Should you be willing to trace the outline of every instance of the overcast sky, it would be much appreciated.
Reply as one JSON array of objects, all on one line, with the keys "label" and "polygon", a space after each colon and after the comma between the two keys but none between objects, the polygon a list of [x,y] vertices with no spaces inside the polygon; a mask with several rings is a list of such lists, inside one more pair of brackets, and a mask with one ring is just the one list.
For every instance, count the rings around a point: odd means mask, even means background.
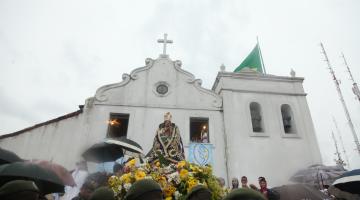
[{"label": "overcast sky", "polygon": [[203,87],[211,88],[221,64],[224,63],[228,72],[234,70],[253,48],[259,35],[260,43],[267,72],[271,74],[288,76],[292,67],[296,72],[296,76],[305,77],[304,85],[324,163],[329,165],[333,164],[335,148],[330,133],[335,129],[331,116],[336,118],[344,141],[351,168],[360,168],[360,157],[355,150],[355,145],[336,91],[320,49],[319,42],[323,42],[338,77],[357,132],[360,137],[360,102],[356,100],[351,90],[351,82],[339,53],[344,52],[353,73],[355,80],[360,82],[360,0],[330,0],[274,1],[238,0],[214,1],[190,0],[172,1],[168,0],[154,1],[125,1],[113,0],[102,1],[78,0],[60,1],[0,0],[0,134],[10,133],[76,110],[78,105],[83,104],[86,98],[94,95],[97,88],[103,85],[121,81],[121,75],[144,65],[145,57],[157,58],[163,47],[155,42],[166,32],[174,42],[167,50],[173,60],[182,60],[184,68],[203,80]]}]

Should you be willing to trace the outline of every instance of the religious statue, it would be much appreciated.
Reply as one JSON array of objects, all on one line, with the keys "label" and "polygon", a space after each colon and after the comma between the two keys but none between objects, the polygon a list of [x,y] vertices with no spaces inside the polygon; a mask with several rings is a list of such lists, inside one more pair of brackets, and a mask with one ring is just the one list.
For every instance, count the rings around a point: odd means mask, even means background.
[{"label": "religious statue", "polygon": [[165,160],[170,163],[177,163],[177,162],[185,159],[184,150],[182,140],[180,134],[179,128],[175,124],[171,122],[172,116],[168,111],[164,116],[164,122],[160,124],[158,129],[157,129],[152,148],[147,155],[148,161],[151,163],[153,163],[161,158]]}]

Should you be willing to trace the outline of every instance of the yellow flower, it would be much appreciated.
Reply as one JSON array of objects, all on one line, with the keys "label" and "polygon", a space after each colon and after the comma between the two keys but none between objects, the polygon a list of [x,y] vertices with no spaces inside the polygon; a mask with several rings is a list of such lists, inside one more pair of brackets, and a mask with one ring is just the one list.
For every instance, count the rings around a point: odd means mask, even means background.
[{"label": "yellow flower", "polygon": [[163,190],[165,197],[169,197],[171,198],[173,194],[176,190],[176,188],[174,186],[170,185],[166,185],[164,189]]},{"label": "yellow flower", "polygon": [[208,175],[211,175],[212,173],[212,167],[210,166],[205,166],[204,169],[204,173]]},{"label": "yellow flower", "polygon": [[190,192],[190,191],[194,186],[198,185],[198,180],[193,177],[192,178],[191,176],[187,182],[188,187],[187,188],[188,192]]},{"label": "yellow flower", "polygon": [[196,173],[201,172],[202,172],[202,168],[201,170],[198,166],[194,165],[190,165],[191,172],[192,171]]},{"label": "yellow flower", "polygon": [[172,200],[172,197],[166,197],[165,200]]},{"label": "yellow flower", "polygon": [[108,180],[108,184],[112,187],[116,186],[121,184],[120,181],[119,177],[115,176],[111,176]]},{"label": "yellow flower", "polygon": [[137,160],[133,159],[131,160],[125,164],[127,165],[125,166],[134,167],[136,163],[136,161]]},{"label": "yellow flower", "polygon": [[166,185],[167,181],[165,176],[160,176],[158,177],[157,177],[156,181],[157,179],[157,182],[162,186],[160,187],[164,187]]},{"label": "yellow flower", "polygon": [[127,173],[121,176],[120,179],[123,183],[131,183],[131,173],[129,173],[131,172]]},{"label": "yellow flower", "polygon": [[137,170],[135,173],[135,177],[136,181],[141,180],[146,176],[145,172],[141,170]]},{"label": "yellow flower", "polygon": [[189,173],[188,170],[184,169],[181,169],[179,174],[180,178],[180,179],[185,180],[188,176]]},{"label": "yellow flower", "polygon": [[182,168],[186,165],[186,161],[181,161],[177,163],[177,168]]},{"label": "yellow flower", "polygon": [[160,167],[160,162],[158,160],[155,164],[156,167]]}]

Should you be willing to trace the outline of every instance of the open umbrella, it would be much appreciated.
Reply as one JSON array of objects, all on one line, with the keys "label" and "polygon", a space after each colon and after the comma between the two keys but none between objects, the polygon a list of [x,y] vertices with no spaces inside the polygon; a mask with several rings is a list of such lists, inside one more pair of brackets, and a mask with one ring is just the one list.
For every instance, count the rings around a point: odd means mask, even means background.
[{"label": "open umbrella", "polygon": [[317,200],[322,200],[328,198],[328,196],[327,196],[320,191],[316,189],[310,185],[304,184],[293,184],[291,185],[285,185],[278,187],[272,188],[272,190],[274,190],[280,194],[280,200],[302,200],[306,199]]},{"label": "open umbrella", "polygon": [[82,154],[82,155],[86,161],[94,162],[98,163],[109,162],[117,160],[119,158],[124,156],[123,149],[123,147],[116,144],[109,144],[104,142],[100,142],[93,145]]},{"label": "open umbrella", "polygon": [[341,190],[332,185],[331,185],[328,190],[328,193],[334,196],[338,199],[347,199],[356,200],[360,200],[360,195],[356,194],[352,194],[348,192]]},{"label": "open umbrella", "polygon": [[360,169],[356,169],[356,170],[349,171],[340,176],[338,179],[337,178],[333,184],[333,185],[341,190],[354,194],[360,194]]},{"label": "open umbrella", "polygon": [[334,166],[316,165],[312,165],[308,167],[308,168],[300,170],[293,175],[290,179],[292,181],[298,183],[309,184],[316,187],[321,188],[323,188],[321,186],[327,185],[331,185],[331,184],[335,179],[347,171],[341,166]]},{"label": "open umbrella", "polygon": [[60,178],[64,185],[73,186],[71,187],[76,186],[76,184],[72,176],[68,170],[62,166],[56,163],[44,160],[31,160],[30,162],[38,165],[41,167],[42,167],[53,172]]},{"label": "open umbrella", "polygon": [[22,161],[22,159],[14,153],[10,151],[0,148],[0,165],[10,163]]},{"label": "open umbrella", "polygon": [[125,151],[135,153],[141,154],[143,153],[143,149],[142,148],[139,144],[132,140],[128,139],[125,137],[115,137],[113,138],[107,138],[105,141],[105,143],[111,144],[115,144],[121,146]]},{"label": "open umbrella", "polygon": [[42,194],[59,193],[64,192],[64,186],[62,182],[57,175],[53,172],[42,167],[36,164],[28,162],[14,162],[16,163],[6,164],[0,166],[0,186],[7,182],[14,180],[33,180],[37,185],[42,193]]}]

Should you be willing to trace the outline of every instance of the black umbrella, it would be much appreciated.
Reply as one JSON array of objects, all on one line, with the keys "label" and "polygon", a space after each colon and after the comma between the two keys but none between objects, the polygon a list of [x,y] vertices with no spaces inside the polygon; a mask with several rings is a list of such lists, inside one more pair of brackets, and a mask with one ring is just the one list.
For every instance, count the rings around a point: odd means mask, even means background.
[{"label": "black umbrella", "polygon": [[10,151],[0,148],[0,165],[10,163],[22,161],[22,159],[14,153]]},{"label": "black umbrella", "polygon": [[123,147],[116,144],[109,144],[104,142],[100,142],[95,144],[85,151],[82,155],[86,161],[94,162],[98,163],[114,161],[118,159],[119,158],[124,156],[123,149]]},{"label": "black umbrella", "polygon": [[125,137],[116,137],[112,138],[109,138],[105,140],[105,143],[111,144],[115,144],[122,147],[122,148],[128,152],[136,153],[141,154],[143,153],[143,149],[142,148],[139,144],[132,140],[128,139]]},{"label": "black umbrella", "polygon": [[323,193],[310,185],[304,184],[292,184],[290,185],[285,185],[278,187],[272,188],[272,190],[274,190],[279,193],[280,197],[280,200],[301,200],[305,199],[318,200],[322,200],[327,198],[329,196],[327,196]]},{"label": "black umbrella", "polygon": [[59,178],[55,173],[41,167],[39,165],[27,162],[14,162],[16,163],[6,164],[0,166],[0,186],[10,181],[15,180],[33,180],[39,188],[42,194],[59,193],[64,193],[64,186],[62,182]]},{"label": "black umbrella", "polygon": [[354,194],[360,194],[360,169],[356,169],[356,170],[349,171],[340,176],[338,179],[337,178],[333,184],[333,185],[341,190]]}]

